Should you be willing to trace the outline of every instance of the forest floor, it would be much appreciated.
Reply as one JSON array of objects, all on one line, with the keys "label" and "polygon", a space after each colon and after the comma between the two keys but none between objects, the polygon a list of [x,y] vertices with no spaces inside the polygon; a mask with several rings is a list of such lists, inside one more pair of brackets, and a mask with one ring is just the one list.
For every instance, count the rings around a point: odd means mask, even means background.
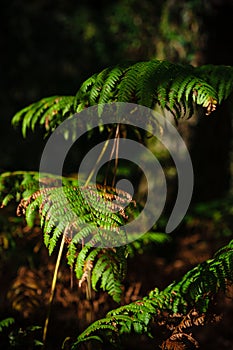
[{"label": "forest floor", "polygon": [[[16,323],[8,329],[7,338],[4,332],[0,349],[34,349],[35,339],[41,339],[41,331],[31,326],[43,326],[47,308],[52,277],[55,264],[56,254],[49,257],[47,251],[44,246],[39,227],[35,227],[33,231],[12,219],[14,241],[2,231],[0,238],[0,245],[1,249],[0,270],[1,291],[0,298],[0,320],[7,317],[15,317]],[[129,259],[127,276],[125,282],[123,304],[129,303],[143,297],[152,289],[156,287],[162,289],[174,281],[179,279],[190,269],[200,263],[212,257],[216,250],[229,242],[232,237],[228,230],[230,223],[224,224],[210,218],[193,216],[176,231],[169,244],[155,245],[145,250],[144,254],[138,254],[133,258]],[[105,292],[93,293],[93,302],[86,300],[85,295],[85,286],[80,287],[63,259],[63,263],[59,271],[55,297],[52,310],[48,333],[48,350],[54,350],[61,349],[63,340],[68,338],[64,349],[69,349],[69,344],[91,321],[104,317],[107,311],[118,306]],[[226,295],[219,295],[213,308],[213,321],[204,326],[197,327],[192,330],[193,337],[198,341],[200,349],[207,350],[233,350],[233,289],[230,287]],[[154,350],[159,349],[164,339],[163,332],[159,330],[154,340],[142,337],[132,337],[126,340],[126,349],[135,350],[139,349]],[[11,346],[6,344],[11,337]]]}]

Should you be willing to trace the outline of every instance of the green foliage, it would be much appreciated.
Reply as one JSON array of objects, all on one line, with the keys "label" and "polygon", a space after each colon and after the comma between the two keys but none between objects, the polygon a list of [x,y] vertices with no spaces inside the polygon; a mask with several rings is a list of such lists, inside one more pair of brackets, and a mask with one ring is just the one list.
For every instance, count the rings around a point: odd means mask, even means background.
[{"label": "green foliage", "polygon": [[202,65],[204,66],[197,67],[196,70],[202,79],[203,79],[209,84],[214,87],[217,93],[219,103],[220,103],[224,100],[232,93],[233,87],[233,73],[232,66],[212,65]]},{"label": "green foliage", "polygon": [[33,349],[38,347],[42,348],[43,344],[38,338],[40,335],[41,331],[41,327],[39,326],[29,326],[24,329],[20,328],[13,331],[9,334],[9,344],[11,349],[34,348]]},{"label": "green foliage", "polygon": [[[24,214],[29,223],[35,211],[39,211],[41,218],[41,226],[44,232],[44,241],[51,255],[55,248],[60,237],[64,234],[68,248],[67,256],[69,265],[73,266],[81,285],[87,279],[88,273],[92,274],[91,282],[94,290],[98,282],[100,282],[100,287],[108,292],[114,300],[119,301],[122,292],[121,285],[125,274],[127,249],[125,245],[127,241],[124,231],[120,229],[120,225],[122,225],[127,218],[126,212],[122,206],[126,195],[128,201],[128,195],[124,192],[105,187],[99,187],[97,192],[93,186],[79,187],[64,186],[60,187],[45,188],[36,192],[27,199],[22,200],[18,207],[18,215]],[[114,249],[104,247],[114,246]],[[121,213],[116,214],[115,210]],[[112,200],[116,200],[113,204]],[[118,199],[122,196],[121,200]]]},{"label": "green foliage", "polygon": [[149,246],[156,244],[154,245],[162,245],[168,243],[173,239],[170,238],[172,237],[167,234],[163,232],[157,232],[156,228],[154,228],[154,231],[149,231],[139,237],[135,237],[136,239],[131,241],[128,245],[128,251],[130,256],[133,256],[137,254],[141,254],[145,253]]},{"label": "green foliage", "polygon": [[126,265],[127,247],[125,246],[108,249],[92,248],[86,244],[85,246],[78,255],[75,267],[76,275],[80,282],[80,286],[84,280],[87,279],[88,273],[90,270],[91,274],[91,284],[93,289],[97,291],[98,290],[97,286],[106,291],[110,294],[117,303],[121,300],[122,290],[122,283],[126,273]]},{"label": "green foliage", "polygon": [[184,221],[189,225],[187,226],[194,224],[197,216],[201,223],[203,220],[208,220],[215,229],[216,231],[216,237],[227,237],[231,236],[232,232],[232,226],[233,204],[233,197],[231,193],[229,195],[219,199],[205,202],[200,202],[196,204],[190,209],[188,214],[185,216]]},{"label": "green foliage", "polygon": [[[21,200],[17,210],[18,215],[24,214],[30,222],[31,216],[35,211],[39,211],[41,218],[41,224],[45,233],[45,241],[50,253],[54,250],[57,240],[64,233],[68,238],[74,238],[74,243],[79,242],[88,243],[93,246],[116,246],[127,243],[127,238],[123,232],[117,229],[124,223],[124,219],[127,219],[123,206],[124,198],[121,204],[111,202],[123,193],[125,196],[125,192],[116,190],[116,194],[107,193],[106,187],[100,187],[97,192],[94,186],[79,187],[67,186],[61,187],[52,187],[44,188],[34,193],[27,199]],[[118,215],[113,211],[118,210]]]},{"label": "green foliage", "polygon": [[29,197],[41,187],[48,186],[55,186],[60,184],[60,180],[65,185],[77,184],[77,180],[73,178],[65,177],[61,178],[50,174],[45,174],[39,173],[35,171],[16,171],[12,172],[5,172],[0,175],[0,197],[1,207],[7,206],[11,200],[18,202],[22,199],[26,199]]},{"label": "green foliage", "polygon": [[44,98],[41,100],[24,108],[15,115],[13,123],[17,126],[18,124],[22,122],[22,133],[25,138],[27,129],[31,129],[33,131],[38,120],[41,125],[44,125],[46,130],[54,131],[58,121],[62,122],[66,117],[75,112],[73,108],[74,102],[74,96],[51,96],[53,97]]},{"label": "green foliage", "polygon": [[149,293],[149,295],[132,303],[118,308],[109,312],[104,319],[101,319],[93,323],[81,334],[73,345],[72,350],[78,349],[80,343],[94,339],[107,343],[118,343],[120,335],[130,333],[146,334],[150,337],[152,322],[156,322],[156,318],[164,312],[166,312],[170,315],[184,315],[194,309],[201,313],[206,313],[211,303],[219,290],[226,290],[228,282],[233,282],[233,240],[228,245],[221,249],[215,254],[214,258],[200,264],[185,274],[183,278],[178,282],[174,282],[162,291],[159,291],[157,287]]},{"label": "green foliage", "polygon": [[5,319],[4,319],[0,321],[0,332],[1,332],[5,329],[3,328],[7,328],[15,322],[14,318],[10,317]]},{"label": "green foliage", "polygon": [[[3,207],[13,199],[18,202],[17,215],[25,215],[28,226],[33,226],[35,217],[39,213],[45,244],[51,255],[62,238],[67,246],[67,262],[74,270],[80,285],[85,282],[95,290],[101,289],[108,292],[116,302],[121,302],[122,282],[125,276],[127,255],[143,251],[143,246],[149,242],[163,242],[167,240],[164,234],[153,232],[148,233],[135,242],[128,244],[127,236],[121,227],[140,212],[129,194],[112,187],[98,185],[79,186],[76,179],[62,178],[47,174],[39,174],[35,172],[13,172],[0,175],[0,193]],[[104,69],[102,72],[95,74],[83,83],[75,96],[56,96],[45,98],[19,111],[12,120],[13,125],[21,125],[24,137],[30,128],[33,132],[37,125],[43,126],[48,134],[67,118],[91,106],[97,105],[100,115],[104,103],[119,102],[128,102],[146,106],[152,109],[167,110],[177,119],[191,117],[195,105],[202,106],[207,116],[216,109],[217,104],[228,98],[233,89],[233,67],[207,65],[196,68],[190,65],[178,64],[154,59],[150,61],[121,65]],[[188,272],[180,282],[175,282],[160,292],[157,287],[143,299],[109,312],[105,318],[93,323],[79,336],[72,349],[76,349],[80,343],[89,340],[117,342],[119,335],[133,332],[151,336],[151,325],[162,312],[166,312],[170,315],[178,314],[185,315],[193,309],[206,313],[213,298],[220,289],[225,291],[228,281],[233,281],[233,244],[231,241],[228,246],[219,251],[214,258],[203,263]]]},{"label": "green foliage", "polygon": [[[96,291],[97,285],[111,295],[115,301],[119,302],[122,292],[122,282],[125,277],[127,249],[127,237],[121,227],[128,219],[127,212],[135,204],[128,193],[109,187],[95,186],[78,187],[76,179],[64,178],[62,187],[57,187],[59,178],[51,175],[44,175],[33,172],[14,172],[2,174],[0,178],[2,201],[2,205],[7,205],[11,198],[20,201],[17,210],[17,215],[25,215],[28,226],[33,226],[35,217],[39,211],[41,219],[41,224],[44,234],[44,242],[51,255],[54,250],[61,236],[65,235],[67,246],[67,254],[68,264],[73,266],[81,285],[86,279],[90,272],[92,286]],[[130,202],[128,209],[123,207]],[[110,246],[115,248],[101,248]],[[72,185],[76,181],[76,186]]]},{"label": "green foliage", "polygon": [[145,62],[140,62],[133,64],[118,65],[114,67],[105,69],[101,72],[90,77],[83,83],[75,96],[56,96],[43,99],[25,108],[16,114],[12,121],[14,125],[22,124],[22,130],[24,137],[28,128],[34,130],[36,124],[44,126],[47,132],[52,132],[56,126],[60,124],[64,119],[75,113],[99,103],[101,111],[101,104],[118,101],[119,102],[128,102],[140,104],[150,108],[154,108],[158,105],[171,111],[175,118],[190,117],[192,115],[194,103],[203,107],[206,111],[207,115],[214,111],[218,103],[227,98],[232,91],[233,87],[233,68],[226,66],[217,66],[209,65],[196,68],[190,65],[175,64],[170,62],[153,59],[153,60]]}]

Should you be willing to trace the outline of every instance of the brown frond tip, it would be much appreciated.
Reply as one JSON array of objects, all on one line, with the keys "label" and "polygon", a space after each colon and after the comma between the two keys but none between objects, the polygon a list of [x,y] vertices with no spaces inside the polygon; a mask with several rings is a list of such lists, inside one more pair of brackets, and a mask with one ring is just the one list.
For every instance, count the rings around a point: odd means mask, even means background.
[{"label": "brown frond tip", "polygon": [[[190,328],[194,326],[203,326],[205,322],[205,314],[200,314],[194,309],[192,309],[188,314],[183,316],[180,323],[175,327],[170,327],[173,331],[171,336],[165,341],[163,342],[162,347],[163,350],[179,350],[194,349],[199,347],[198,342],[193,338],[192,333],[188,332],[188,328]],[[180,317],[183,315],[178,314],[174,314],[172,318]]]},{"label": "brown frond tip", "polygon": [[178,333],[173,333],[171,337],[165,341],[163,342],[162,347],[161,345],[162,350],[189,350],[199,348],[199,344],[198,343],[193,337],[191,333],[189,334],[182,332],[176,332]]},{"label": "brown frond tip", "polygon": [[86,262],[85,260],[83,271],[84,271],[82,276],[80,280],[79,281],[79,287],[81,287],[83,283],[87,280],[89,275],[93,268],[93,262],[89,260],[87,260]]},{"label": "brown frond tip", "polygon": [[25,199],[21,199],[21,200],[17,208],[16,212],[17,216],[25,215],[27,207],[36,199],[40,196],[41,196],[41,192],[42,191],[38,190],[29,197],[30,198]]},{"label": "brown frond tip", "polygon": [[204,114],[209,115],[216,110],[217,104],[218,103],[216,99],[212,98],[209,98],[209,99],[206,104],[203,104],[203,107],[206,108],[206,113]]}]

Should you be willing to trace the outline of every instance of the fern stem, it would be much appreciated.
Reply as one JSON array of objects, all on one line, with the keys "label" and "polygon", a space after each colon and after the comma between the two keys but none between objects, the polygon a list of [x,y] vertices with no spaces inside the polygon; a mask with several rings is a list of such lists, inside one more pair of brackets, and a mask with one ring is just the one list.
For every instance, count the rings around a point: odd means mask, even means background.
[{"label": "fern stem", "polygon": [[111,131],[100,153],[95,165],[89,175],[85,183],[85,186],[87,186],[91,180],[92,177],[95,171],[98,166],[99,163],[103,156],[106,151],[107,148],[110,141],[110,139],[112,135],[112,131]]},{"label": "fern stem", "polygon": [[119,130],[119,124],[117,124],[117,126],[114,140],[111,152],[108,163],[107,167],[106,172],[104,183],[104,186],[108,185],[107,184],[108,172],[109,174],[110,161],[111,161],[116,148],[116,143],[117,137]]},{"label": "fern stem", "polygon": [[92,299],[91,286],[91,271],[88,270],[87,273],[87,277],[86,282],[87,280],[86,291],[86,296],[87,300],[91,300]]},{"label": "fern stem", "polygon": [[47,337],[48,326],[50,318],[53,300],[54,300],[55,290],[58,274],[58,272],[60,264],[64,246],[66,234],[64,232],[62,239],[59,250],[54,271],[53,277],[50,294],[48,311],[47,313],[43,331],[43,348],[45,348],[45,345]]},{"label": "fern stem", "polygon": [[116,155],[115,158],[114,173],[112,181],[112,187],[114,187],[115,186],[116,176],[118,166],[119,150],[119,146],[120,130],[120,124],[117,125],[116,134],[116,138],[115,155]]}]

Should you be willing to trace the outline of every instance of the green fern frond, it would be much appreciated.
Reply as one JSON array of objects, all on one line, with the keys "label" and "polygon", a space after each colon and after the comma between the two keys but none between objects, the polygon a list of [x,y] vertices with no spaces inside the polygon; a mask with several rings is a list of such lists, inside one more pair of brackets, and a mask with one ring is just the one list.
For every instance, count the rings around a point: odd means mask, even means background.
[{"label": "green fern frond", "polygon": [[95,82],[92,87],[90,91],[89,98],[89,104],[92,106],[97,104],[99,99],[99,97],[104,85],[104,83],[108,75],[110,68],[105,68],[104,70],[99,73],[96,77]]},{"label": "green fern frond", "polygon": [[[166,61],[152,60],[145,65],[145,68],[138,83],[137,93],[138,99],[138,103],[150,108],[154,108],[154,103],[158,101],[162,107],[165,107],[166,103],[165,91],[168,90],[163,86],[165,82],[167,87],[171,79],[169,67],[173,65]],[[159,94],[157,92],[160,87]]]},{"label": "green fern frond", "polygon": [[[113,332],[120,335],[125,333],[132,332],[150,335],[151,324],[161,312],[167,312],[172,315],[178,313],[182,315],[187,313],[194,308],[200,312],[206,312],[211,302],[219,290],[225,290],[228,282],[233,283],[233,240],[226,247],[216,254],[214,258],[200,264],[185,274],[183,278],[178,282],[174,282],[162,291],[159,291],[157,287],[142,299],[127,305],[118,308],[109,312],[106,317],[95,322],[84,331],[77,339],[72,348],[73,350],[77,349],[80,343],[85,342],[86,336],[91,337],[95,335],[108,342]],[[101,332],[102,325],[104,325],[105,332]],[[126,317],[125,322],[122,321]],[[112,326],[114,323],[114,330]]]},{"label": "green fern frond", "polygon": [[145,62],[139,62],[127,68],[122,78],[122,79],[117,87],[118,90],[117,99],[118,102],[130,102],[137,103],[137,96],[136,98],[138,82],[140,81],[140,78],[145,66]]},{"label": "green fern frond", "polygon": [[108,75],[105,80],[99,97],[98,104],[102,104],[111,102],[116,101],[117,97],[117,93],[118,91],[117,87],[121,80],[124,75],[126,68],[120,66],[116,66],[109,71]]},{"label": "green fern frond", "polygon": [[[92,271],[92,276],[91,280],[93,289],[96,290],[98,282],[100,283],[100,287],[104,290],[108,292],[108,294],[112,296],[115,301],[119,302],[121,298],[122,292],[122,281],[124,277],[124,273],[126,268],[126,255],[125,257],[126,247],[119,247],[117,248],[104,250],[99,254],[98,259]],[[122,253],[124,254],[124,259],[121,259]]]},{"label": "green fern frond", "polygon": [[196,70],[199,76],[203,78],[206,82],[215,88],[218,98],[220,104],[223,100],[227,99],[232,92],[233,90],[233,67],[231,66],[217,65],[202,65],[204,66],[197,67]]},{"label": "green fern frond", "polygon": [[124,102],[140,104],[152,109],[158,104],[162,109],[167,108],[176,118],[189,117],[193,114],[193,104],[197,104],[203,107],[206,111],[207,115],[216,109],[216,105],[228,97],[233,92],[233,68],[230,66],[218,66],[208,65],[199,67],[195,67],[188,65],[175,64],[170,62],[153,59],[154,60],[106,68],[99,73],[93,75],[82,84],[75,96],[56,96],[45,98],[25,108],[17,113],[14,117],[12,121],[14,125],[22,124],[22,130],[24,137],[28,129],[35,129],[36,124],[43,125],[47,132],[51,132],[65,119],[75,113],[80,112],[87,107],[99,104],[101,113],[103,104],[113,102]]},{"label": "green fern frond", "polygon": [[2,332],[4,328],[7,328],[15,322],[14,318],[10,317],[5,319],[4,319],[0,321],[0,333]]},{"label": "green fern frond", "polygon": [[[89,78],[85,81],[83,82],[80,88],[76,94],[75,99],[75,110],[78,112],[85,108],[89,106],[89,98],[90,92],[97,78],[98,73],[95,73]],[[87,104],[87,105],[85,104],[86,102]],[[78,106],[81,105],[80,107]]]},{"label": "green fern frond", "polygon": [[[53,250],[54,244],[66,227],[66,234],[72,236],[78,232],[79,239],[86,241],[86,236],[95,245],[102,244],[109,239],[113,244],[118,245],[123,242],[121,235],[125,234],[117,229],[123,223],[127,216],[121,206],[117,206],[116,204],[111,202],[114,198],[117,198],[118,194],[114,195],[106,192],[106,186],[93,195],[94,192],[91,186],[83,187],[64,186],[62,187],[55,187],[43,188],[36,192],[26,199],[22,199],[18,207],[18,215],[22,214],[29,217],[34,211],[38,210],[41,217],[42,226],[46,227],[47,234],[51,234],[51,240],[48,247]],[[119,209],[118,215],[113,211],[117,208]],[[128,238],[125,237],[125,244]]]},{"label": "green fern frond", "polygon": [[[93,262],[98,254],[101,250],[101,248],[92,248],[92,246],[88,244],[86,244],[80,251],[77,256],[75,267],[75,269],[76,275],[79,280],[82,278],[84,270],[85,264],[87,261]],[[68,253],[68,257],[70,253],[70,248],[71,244],[73,244],[73,239],[69,247]],[[70,259],[70,264],[72,265],[74,264],[74,260],[73,257],[71,261]],[[77,247],[75,250],[75,254],[77,254]],[[74,243],[78,243],[79,242],[74,242]],[[71,255],[75,256],[72,254],[71,254]]]},{"label": "green fern frond", "polygon": [[74,96],[54,96],[45,98],[26,107],[20,111],[13,117],[12,122],[13,126],[17,126],[22,122],[22,133],[25,138],[28,129],[34,130],[36,124],[43,125],[46,131],[53,131],[57,125],[63,121],[67,117],[75,113],[74,106],[74,102],[75,100]]},{"label": "green fern frond", "polygon": [[15,172],[8,172],[0,174],[0,197],[1,207],[6,206],[12,200],[19,201],[23,198],[27,198],[36,191],[39,187],[39,176],[38,172],[33,172],[17,171]]},{"label": "green fern frond", "polygon": [[[73,266],[77,277],[81,283],[86,280],[87,272],[91,272],[91,282],[94,289],[98,287],[106,291],[112,296],[115,301],[119,302],[122,294],[122,281],[125,275],[126,265],[126,256],[128,253],[126,246],[127,240],[124,230],[119,229],[127,219],[127,207],[124,209],[124,204],[129,202],[130,195],[121,190],[106,186],[94,186],[90,185],[85,187],[70,186],[56,187],[45,187],[35,192],[30,196],[21,200],[17,210],[18,215],[25,215],[27,222],[31,223],[35,214],[39,212],[41,219],[41,226],[44,232],[44,241],[50,255],[54,250],[60,237],[64,235],[68,247],[67,252],[67,258],[69,266]],[[111,246],[117,248],[101,248]]]},{"label": "green fern frond", "polygon": [[45,186],[55,186],[59,184],[61,180],[64,185],[70,185],[77,184],[77,180],[73,178],[67,177],[61,177],[49,174],[44,174],[33,171],[15,171],[13,172],[7,172],[0,174],[0,199],[1,207],[7,206],[10,201],[14,200],[18,202],[22,199],[27,199],[40,188],[42,188]]}]

